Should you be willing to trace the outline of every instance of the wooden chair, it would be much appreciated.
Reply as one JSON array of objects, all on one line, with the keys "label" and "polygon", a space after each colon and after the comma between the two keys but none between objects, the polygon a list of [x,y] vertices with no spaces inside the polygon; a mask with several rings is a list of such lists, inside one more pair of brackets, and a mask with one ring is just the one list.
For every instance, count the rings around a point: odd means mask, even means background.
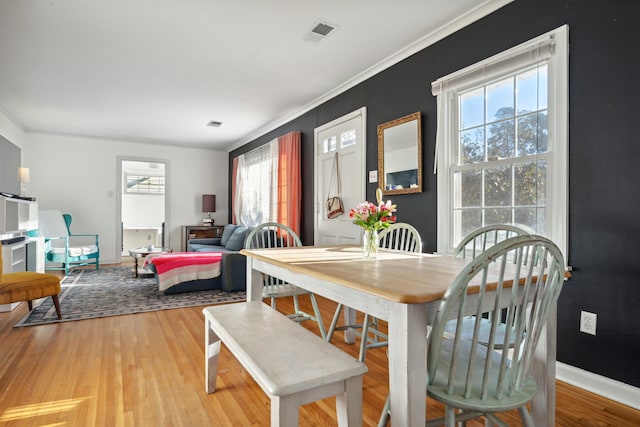
[{"label": "wooden chair", "polygon": [[[357,329],[362,328],[359,360],[364,363],[367,349],[383,347],[388,345],[388,336],[378,329],[378,318],[373,318],[365,312],[362,324],[349,324],[336,326],[339,318],[343,310],[343,304],[338,304],[331,323],[327,336],[327,341],[330,341],[335,330]],[[395,223],[382,231],[379,236],[381,248],[405,252],[413,252],[418,253],[422,251],[422,241],[419,233],[412,225],[405,223]]]},{"label": "wooden chair", "polygon": [[469,257],[474,258],[479,254],[483,252],[490,247],[508,238],[520,235],[533,234],[533,230],[530,230],[521,225],[517,226],[509,224],[494,224],[475,229],[462,239],[454,250],[454,255],[463,258]]},{"label": "wooden chair", "polygon": [[[445,405],[445,417],[426,421],[428,426],[443,425],[453,427],[458,422],[482,416],[501,426],[507,426],[494,414],[517,409],[525,426],[534,427],[526,406],[536,394],[537,385],[531,371],[537,344],[548,320],[552,314],[564,281],[564,259],[558,247],[547,238],[531,235],[511,237],[487,249],[463,269],[448,289],[438,308],[429,341],[427,353],[427,395]],[[502,338],[495,332],[502,319],[498,308],[491,308],[489,341],[485,344],[479,341],[479,330],[484,327],[480,320],[487,307],[494,307],[499,299],[509,302],[506,311],[506,322],[512,326]],[[473,336],[471,340],[462,336],[462,327],[456,327],[451,336],[444,334],[447,325],[452,317],[457,319],[456,326],[463,324],[463,316],[474,312]],[[498,263],[501,267],[495,291],[487,289],[486,270],[491,263]],[[391,408],[387,406],[379,425],[385,425]],[[515,344],[511,353],[498,348],[506,348],[512,340]],[[512,287],[511,283],[522,283],[517,287]]]},{"label": "wooden chair", "polygon": [[58,319],[62,319],[62,316],[58,296],[60,292],[60,279],[54,275],[27,271],[3,273],[2,246],[0,242],[0,304],[8,304],[16,302],[27,301],[29,310],[33,310],[33,300],[50,296],[53,300]]},{"label": "wooden chair", "polygon": [[[276,309],[276,299],[286,297],[292,297],[294,304],[294,313],[289,314],[288,317],[297,322],[312,320],[318,324],[322,338],[326,338],[326,331],[323,324],[321,313],[314,294],[274,277],[265,275],[263,278],[263,298],[270,298],[272,307]],[[272,222],[268,222],[256,226],[247,237],[246,244],[246,249],[289,247],[297,247],[302,246],[301,240],[293,230],[283,224]],[[308,295],[312,304],[314,315],[307,313],[300,309],[298,296]]]},{"label": "wooden chair", "polygon": [[[476,229],[467,235],[457,246],[454,250],[454,256],[465,258],[469,257],[473,259],[477,256],[496,244],[509,238],[516,236],[533,234],[532,231],[522,226],[518,226],[507,224],[493,224]],[[476,321],[470,316],[463,317],[462,334],[463,338],[471,339],[473,334],[473,327]],[[486,344],[488,340],[490,326],[490,322],[484,318],[488,316],[486,313],[480,320],[482,326],[480,329],[479,338],[480,342]],[[451,334],[456,328],[456,320],[450,320],[445,328],[445,332]],[[501,322],[496,325],[498,335],[505,336],[507,325]],[[510,342],[510,347],[514,344]],[[503,342],[500,338],[498,341]]]}]

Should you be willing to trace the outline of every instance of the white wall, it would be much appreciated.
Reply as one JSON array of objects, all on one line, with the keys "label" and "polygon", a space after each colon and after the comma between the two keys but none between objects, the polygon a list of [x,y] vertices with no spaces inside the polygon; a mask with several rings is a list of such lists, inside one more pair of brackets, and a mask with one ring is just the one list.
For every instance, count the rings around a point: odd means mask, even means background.
[{"label": "white wall", "polygon": [[[5,138],[10,141],[15,145],[22,148],[24,143],[25,135],[24,131],[20,128],[7,116],[3,112],[0,108],[0,134]],[[24,153],[22,153],[22,158],[24,162]]]},{"label": "white wall", "polygon": [[228,152],[219,151],[72,136],[26,133],[23,145],[23,165],[30,168],[29,194],[37,198],[39,209],[58,209],[73,216],[72,230],[77,233],[100,233],[101,263],[112,263],[120,259],[119,248],[116,248],[116,238],[121,229],[118,221],[116,201],[117,183],[117,157],[126,157],[161,160],[167,163],[167,196],[169,207],[166,215],[167,245],[179,251],[181,225],[201,224],[201,194],[217,194],[217,212],[213,214],[216,224],[226,224],[228,216]]}]

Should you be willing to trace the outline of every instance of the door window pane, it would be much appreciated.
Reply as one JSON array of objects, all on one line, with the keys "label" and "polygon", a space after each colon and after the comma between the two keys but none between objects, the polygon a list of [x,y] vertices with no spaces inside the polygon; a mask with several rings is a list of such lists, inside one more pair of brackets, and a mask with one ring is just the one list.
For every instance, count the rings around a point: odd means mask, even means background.
[{"label": "door window pane", "polygon": [[324,140],[323,143],[323,152],[325,153],[333,151],[335,151],[337,148],[336,142],[337,140],[336,136],[331,136],[331,137]]},{"label": "door window pane", "polygon": [[356,131],[355,129],[351,129],[351,130],[341,133],[341,148],[343,148],[351,146],[356,144]]}]

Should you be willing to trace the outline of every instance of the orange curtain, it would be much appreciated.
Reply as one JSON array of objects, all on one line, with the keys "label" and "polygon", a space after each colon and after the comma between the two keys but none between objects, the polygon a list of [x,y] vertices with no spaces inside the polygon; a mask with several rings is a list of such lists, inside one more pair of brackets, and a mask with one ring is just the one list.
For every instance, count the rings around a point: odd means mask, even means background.
[{"label": "orange curtain", "polygon": [[301,134],[298,130],[287,134],[278,138],[278,192],[277,221],[289,227],[300,237],[301,207]]},{"label": "orange curtain", "polygon": [[236,195],[237,175],[238,161],[238,157],[233,158],[232,171],[232,201],[231,205],[232,219],[232,224],[237,224],[235,208],[236,206]]}]

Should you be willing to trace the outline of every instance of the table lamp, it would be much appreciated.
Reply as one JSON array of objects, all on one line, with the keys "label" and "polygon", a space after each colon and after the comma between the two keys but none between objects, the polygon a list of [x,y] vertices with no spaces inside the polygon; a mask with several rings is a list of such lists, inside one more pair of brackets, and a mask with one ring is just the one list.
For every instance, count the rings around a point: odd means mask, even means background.
[{"label": "table lamp", "polygon": [[213,226],[214,221],[211,217],[211,213],[216,211],[216,195],[202,195],[202,212],[207,213],[207,217],[203,219],[203,225],[208,226]]},{"label": "table lamp", "polygon": [[20,167],[19,170],[19,178],[21,186],[21,196],[26,196],[27,194],[27,185],[25,185],[30,183],[30,171],[28,167]]}]

